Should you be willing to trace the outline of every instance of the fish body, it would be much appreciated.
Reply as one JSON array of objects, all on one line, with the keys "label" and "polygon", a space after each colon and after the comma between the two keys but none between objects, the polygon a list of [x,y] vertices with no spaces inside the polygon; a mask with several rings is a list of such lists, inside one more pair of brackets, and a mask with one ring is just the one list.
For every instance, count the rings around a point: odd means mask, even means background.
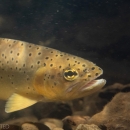
[{"label": "fish body", "polygon": [[33,44],[17,40],[2,38],[0,38],[0,99],[7,100],[6,107],[5,105],[5,110],[7,113],[19,110],[25,108],[34,104],[40,101],[46,102],[55,101],[65,101],[83,97],[90,94],[95,92],[105,85],[106,81],[104,79],[94,80],[98,77],[103,73],[103,70],[97,66],[93,63],[87,60],[67,53],[61,52],[57,50],[43,46]]}]

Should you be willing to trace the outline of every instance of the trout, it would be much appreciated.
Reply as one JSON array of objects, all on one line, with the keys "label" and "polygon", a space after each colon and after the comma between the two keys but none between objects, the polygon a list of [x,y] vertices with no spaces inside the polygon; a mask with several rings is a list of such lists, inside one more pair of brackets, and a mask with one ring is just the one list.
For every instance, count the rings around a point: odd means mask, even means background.
[{"label": "trout", "polygon": [[100,79],[94,80],[98,77],[103,73],[103,70],[92,62],[88,60],[66,53],[47,47],[29,43],[27,42],[16,40],[4,38],[0,38],[0,99],[7,100],[5,107],[5,112],[9,113],[12,112],[23,109],[41,101],[43,102],[66,101],[71,100],[89,95],[99,90],[105,85],[106,81],[105,79]]}]

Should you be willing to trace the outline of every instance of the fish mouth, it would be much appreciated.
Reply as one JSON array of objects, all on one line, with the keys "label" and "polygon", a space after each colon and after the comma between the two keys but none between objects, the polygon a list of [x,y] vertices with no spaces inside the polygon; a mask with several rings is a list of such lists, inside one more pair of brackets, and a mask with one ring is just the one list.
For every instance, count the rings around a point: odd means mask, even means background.
[{"label": "fish mouth", "polygon": [[95,91],[102,88],[106,83],[106,80],[104,79],[96,79],[98,80],[93,80],[84,84],[80,86],[78,86],[82,83],[80,82],[78,82],[73,85],[72,86],[68,88],[66,92],[70,92],[74,90],[73,89],[77,88],[79,92],[80,91],[81,92],[86,91],[95,90]]},{"label": "fish mouth", "polygon": [[85,91],[95,89],[93,88],[99,89],[103,87],[106,83],[106,80],[104,79],[96,79],[98,80],[93,80],[88,83],[87,83],[81,87],[80,86],[80,91]]}]

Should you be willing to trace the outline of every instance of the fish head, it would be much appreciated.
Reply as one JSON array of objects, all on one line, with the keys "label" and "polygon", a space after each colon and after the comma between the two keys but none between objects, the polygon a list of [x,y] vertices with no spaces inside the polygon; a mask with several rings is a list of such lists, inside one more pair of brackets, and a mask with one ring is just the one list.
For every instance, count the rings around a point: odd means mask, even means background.
[{"label": "fish head", "polygon": [[[46,66],[47,67],[41,66],[36,72],[34,82],[34,86],[35,90],[47,100],[50,101],[64,101],[71,100],[83,97],[91,94],[97,91],[103,87],[105,85],[106,81],[103,79],[94,80],[98,77],[102,74],[103,74],[103,70],[99,67],[90,61],[84,59],[79,57],[74,56],[69,54],[66,54],[54,60],[53,65],[52,67],[48,66],[50,67]],[[51,63],[47,63],[50,64],[51,66]]]}]

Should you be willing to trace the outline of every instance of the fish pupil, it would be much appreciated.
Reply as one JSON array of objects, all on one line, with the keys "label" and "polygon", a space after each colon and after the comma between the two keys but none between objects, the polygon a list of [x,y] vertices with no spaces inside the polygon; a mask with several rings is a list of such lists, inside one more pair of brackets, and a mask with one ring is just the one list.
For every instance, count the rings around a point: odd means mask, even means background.
[{"label": "fish pupil", "polygon": [[78,75],[76,71],[68,70],[64,73],[64,75],[65,77],[70,79],[73,78]]}]

